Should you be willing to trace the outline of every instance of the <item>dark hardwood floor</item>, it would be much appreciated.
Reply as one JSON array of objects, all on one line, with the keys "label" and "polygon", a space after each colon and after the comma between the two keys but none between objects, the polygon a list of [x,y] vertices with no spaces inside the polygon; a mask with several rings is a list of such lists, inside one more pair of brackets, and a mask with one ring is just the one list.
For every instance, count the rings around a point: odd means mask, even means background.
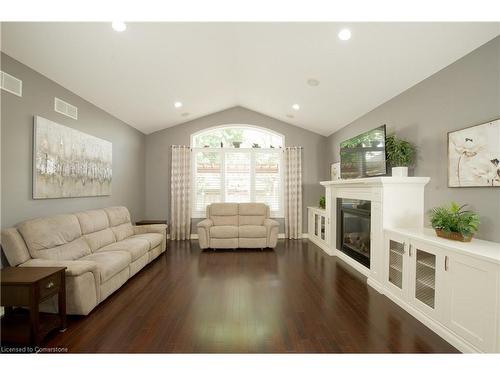
[{"label": "dark hardwood floor", "polygon": [[308,241],[281,241],[275,250],[200,251],[197,241],[169,242],[169,251],[144,269],[86,317],[69,317],[67,331],[49,337],[41,346],[50,347],[67,347],[70,352],[115,352],[248,353],[299,353],[303,352],[334,353],[433,353],[456,352],[454,348],[384,296],[367,286],[364,278],[337,258],[327,256],[323,251]]}]

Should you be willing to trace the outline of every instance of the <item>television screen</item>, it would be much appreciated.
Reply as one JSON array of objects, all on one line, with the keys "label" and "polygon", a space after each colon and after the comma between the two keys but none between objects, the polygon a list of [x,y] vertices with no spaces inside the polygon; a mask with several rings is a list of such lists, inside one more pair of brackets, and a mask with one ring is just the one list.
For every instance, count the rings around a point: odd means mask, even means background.
[{"label": "television screen", "polygon": [[378,176],[387,174],[386,167],[385,139],[386,133],[386,127],[384,125],[342,142],[340,145],[341,171],[341,179],[348,179],[368,177]]}]

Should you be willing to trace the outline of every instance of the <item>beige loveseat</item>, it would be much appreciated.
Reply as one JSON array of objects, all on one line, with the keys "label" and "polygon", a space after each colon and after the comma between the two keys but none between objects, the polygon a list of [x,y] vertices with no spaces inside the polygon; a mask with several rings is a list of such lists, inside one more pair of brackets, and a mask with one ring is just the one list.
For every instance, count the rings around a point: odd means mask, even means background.
[{"label": "beige loveseat", "polygon": [[[33,266],[66,266],[66,292],[67,310],[68,314],[86,315],[96,306],[124,284],[131,277],[166,250],[166,225],[132,226],[128,209],[124,207],[112,207],[102,209],[28,220],[15,227],[2,230],[1,244],[10,266],[28,267]],[[41,311],[52,312],[57,311],[56,299],[44,302],[41,306]]]},{"label": "beige loveseat", "polygon": [[216,203],[208,206],[207,209],[206,219],[198,223],[198,228],[199,244],[201,249],[212,248],[274,248],[277,242],[279,225],[277,221],[269,219],[270,211],[267,205],[260,203]]}]

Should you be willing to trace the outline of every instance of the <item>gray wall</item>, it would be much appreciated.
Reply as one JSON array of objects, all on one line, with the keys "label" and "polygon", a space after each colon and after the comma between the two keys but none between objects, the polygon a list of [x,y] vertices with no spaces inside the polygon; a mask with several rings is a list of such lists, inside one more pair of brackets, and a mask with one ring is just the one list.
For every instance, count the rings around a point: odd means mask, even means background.
[{"label": "gray wall", "polygon": [[[2,90],[1,95],[1,196],[2,202],[1,221],[2,227],[12,226],[25,219],[55,214],[72,212],[115,205],[123,205],[129,208],[134,219],[142,219],[144,214],[145,180],[145,135],[21,63],[2,53],[1,58],[1,69],[23,81],[23,97],[18,97]],[[33,118],[35,114],[59,123],[107,140],[113,143],[113,176],[112,195],[108,197],[99,197],[32,200],[32,148]],[[71,119],[54,111],[54,96],[56,96],[78,107],[78,120]]]},{"label": "gray wall", "polygon": [[[328,169],[325,158],[325,145],[326,137],[297,127],[281,121],[241,107],[235,107],[147,135],[146,144],[146,217],[152,219],[165,219],[169,217],[170,197],[169,193],[170,187],[170,145],[189,145],[191,134],[203,129],[218,125],[233,124],[247,124],[259,126],[270,129],[285,135],[285,142],[287,146],[297,145],[303,147],[303,230],[307,233],[306,206],[317,206],[319,198],[324,193],[324,189],[319,185],[319,181],[327,179]],[[280,232],[284,232],[282,224]]]},{"label": "gray wall", "polygon": [[339,142],[382,124],[387,124],[388,130],[415,143],[418,149],[418,158],[414,172],[415,176],[428,176],[432,179],[425,190],[425,205],[426,211],[435,206],[444,204],[452,200],[462,203],[467,203],[480,214],[481,224],[478,237],[489,240],[500,242],[500,188],[447,188],[447,132],[482,123],[500,117],[500,36],[491,41],[437,73],[387,102],[328,137],[328,158],[330,162],[339,161]]}]

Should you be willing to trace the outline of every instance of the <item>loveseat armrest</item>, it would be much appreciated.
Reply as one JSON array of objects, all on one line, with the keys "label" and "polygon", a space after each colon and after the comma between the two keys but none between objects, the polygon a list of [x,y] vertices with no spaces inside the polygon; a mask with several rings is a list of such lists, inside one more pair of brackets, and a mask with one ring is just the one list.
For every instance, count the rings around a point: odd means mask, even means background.
[{"label": "loveseat armrest", "polygon": [[198,236],[199,244],[201,249],[205,249],[210,247],[210,229],[213,225],[213,221],[209,219],[204,219],[197,224],[198,232]]},{"label": "loveseat armrest", "polygon": [[264,222],[264,226],[266,227],[267,239],[267,246],[271,248],[272,248],[276,247],[278,236],[279,227],[279,223],[275,220],[269,219],[265,219]]}]

